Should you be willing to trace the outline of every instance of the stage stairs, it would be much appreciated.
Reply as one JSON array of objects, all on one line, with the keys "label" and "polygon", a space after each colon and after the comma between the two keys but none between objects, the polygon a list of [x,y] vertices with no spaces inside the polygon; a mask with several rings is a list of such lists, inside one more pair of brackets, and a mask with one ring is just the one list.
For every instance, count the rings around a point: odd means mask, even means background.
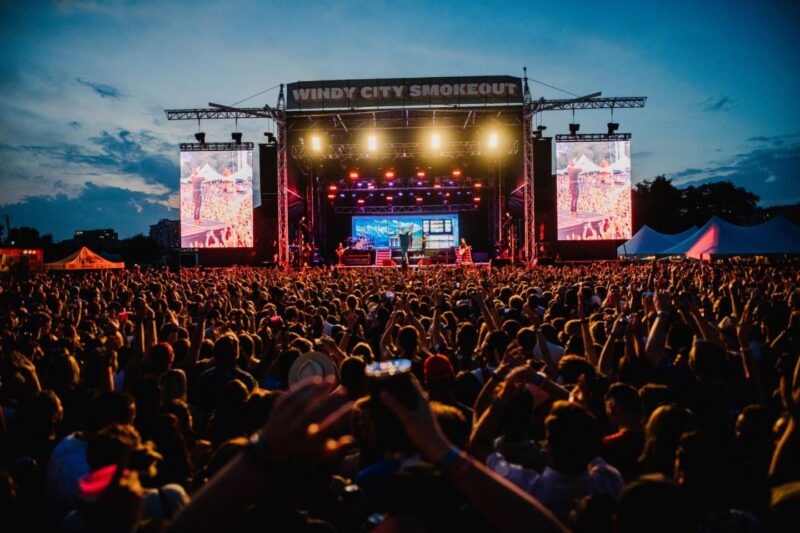
[{"label": "stage stairs", "polygon": [[391,248],[376,248],[375,263],[376,266],[385,266],[391,264],[392,260],[392,253]]}]

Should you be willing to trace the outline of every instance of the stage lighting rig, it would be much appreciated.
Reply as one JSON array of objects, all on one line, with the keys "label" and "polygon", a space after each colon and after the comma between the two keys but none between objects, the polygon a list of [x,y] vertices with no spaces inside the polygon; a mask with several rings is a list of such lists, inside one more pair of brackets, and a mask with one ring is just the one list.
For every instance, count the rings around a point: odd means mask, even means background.
[{"label": "stage lighting rig", "polygon": [[544,130],[548,129],[547,128],[547,127],[543,125],[539,125],[533,133],[533,137],[537,139],[541,139],[543,136]]},{"label": "stage lighting rig", "polygon": [[231,137],[235,144],[241,144],[242,142],[242,133],[240,132],[232,132]]},{"label": "stage lighting rig", "polygon": [[264,132],[264,137],[265,135],[267,139],[267,143],[272,144],[276,144],[277,140],[275,136],[272,132]]},{"label": "stage lighting rig", "polygon": [[580,129],[580,124],[576,123],[570,123],[569,126],[570,135],[575,136],[576,136],[578,132]]},{"label": "stage lighting rig", "polygon": [[611,136],[615,134],[615,133],[619,128],[619,123],[612,122],[608,122],[607,125],[608,130],[608,135]]},{"label": "stage lighting rig", "polygon": [[206,144],[205,139],[205,132],[198,132],[193,135],[199,144]]}]

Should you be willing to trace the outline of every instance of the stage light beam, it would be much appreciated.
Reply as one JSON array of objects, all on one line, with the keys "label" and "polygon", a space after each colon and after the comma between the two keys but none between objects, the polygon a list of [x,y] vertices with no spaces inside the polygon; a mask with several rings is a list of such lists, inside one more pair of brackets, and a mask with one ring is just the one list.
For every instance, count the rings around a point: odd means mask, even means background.
[{"label": "stage light beam", "polygon": [[499,144],[499,140],[497,132],[493,132],[489,134],[488,139],[488,147],[491,149],[495,149],[497,148]]},{"label": "stage light beam", "polygon": [[439,149],[441,146],[441,136],[439,133],[435,133],[431,135],[431,148],[434,149]]},{"label": "stage light beam", "polygon": [[372,134],[370,134],[367,140],[367,144],[368,150],[373,151],[373,152],[377,150],[377,147],[378,143],[376,135]]},{"label": "stage light beam", "polygon": [[321,151],[322,147],[322,143],[321,138],[317,135],[312,135],[311,138],[311,147],[313,151],[317,152]]}]

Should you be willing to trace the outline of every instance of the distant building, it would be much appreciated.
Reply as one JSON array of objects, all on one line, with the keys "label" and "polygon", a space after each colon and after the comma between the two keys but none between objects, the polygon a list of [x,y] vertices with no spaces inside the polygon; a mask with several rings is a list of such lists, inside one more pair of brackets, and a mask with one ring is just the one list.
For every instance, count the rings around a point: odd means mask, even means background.
[{"label": "distant building", "polygon": [[180,247],[180,220],[175,220],[161,219],[159,222],[150,226],[149,236],[159,244],[163,248],[172,249],[176,249]]},{"label": "distant building", "polygon": [[119,241],[117,232],[112,229],[97,229],[93,230],[77,230],[74,232],[73,241],[79,245],[86,246],[96,251],[109,251],[118,248]]}]

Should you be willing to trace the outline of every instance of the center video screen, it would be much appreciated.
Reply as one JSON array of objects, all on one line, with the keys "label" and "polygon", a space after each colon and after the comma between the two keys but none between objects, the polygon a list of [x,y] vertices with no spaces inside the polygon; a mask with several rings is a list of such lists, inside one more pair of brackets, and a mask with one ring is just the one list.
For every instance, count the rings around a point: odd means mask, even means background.
[{"label": "center video screen", "polygon": [[383,215],[363,216],[352,216],[352,237],[356,243],[364,243],[375,248],[400,248],[399,236],[401,232],[411,231],[412,241],[409,250],[429,250],[451,248],[459,244],[459,226],[458,215],[451,214],[441,215],[407,216],[388,217]]},{"label": "center video screen", "polygon": [[590,142],[561,142],[556,145],[557,175],[557,190],[558,240],[621,240],[631,238],[631,174],[630,141],[594,141]]},{"label": "center video screen", "polygon": [[252,149],[226,151],[181,151],[180,200],[181,246],[185,248],[240,248],[253,246],[253,184]]}]

